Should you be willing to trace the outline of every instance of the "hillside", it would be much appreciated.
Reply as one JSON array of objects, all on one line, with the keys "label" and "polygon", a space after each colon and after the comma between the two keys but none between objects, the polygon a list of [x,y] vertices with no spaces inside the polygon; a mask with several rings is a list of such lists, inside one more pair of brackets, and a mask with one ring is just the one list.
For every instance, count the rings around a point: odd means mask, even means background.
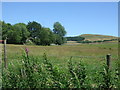
[{"label": "hillside", "polygon": [[79,36],[86,38],[85,39],[85,40],[94,41],[100,40],[104,40],[117,39],[117,37],[113,36],[104,35],[92,34],[83,34]]}]

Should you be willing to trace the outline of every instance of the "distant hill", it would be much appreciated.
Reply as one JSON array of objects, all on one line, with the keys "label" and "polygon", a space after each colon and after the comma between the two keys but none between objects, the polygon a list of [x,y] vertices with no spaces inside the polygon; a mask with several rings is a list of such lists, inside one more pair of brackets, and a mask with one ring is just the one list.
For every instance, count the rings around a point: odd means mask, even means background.
[{"label": "distant hill", "polygon": [[92,34],[83,34],[79,36],[86,38],[85,39],[85,40],[94,41],[102,40],[106,40],[117,39],[117,37],[113,36],[104,35]]}]

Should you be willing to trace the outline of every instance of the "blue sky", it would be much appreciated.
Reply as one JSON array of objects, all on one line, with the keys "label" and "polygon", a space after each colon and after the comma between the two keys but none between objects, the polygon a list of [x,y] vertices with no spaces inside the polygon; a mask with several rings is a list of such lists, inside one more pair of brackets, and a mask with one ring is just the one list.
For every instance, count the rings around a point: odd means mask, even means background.
[{"label": "blue sky", "polygon": [[84,34],[96,34],[109,35],[118,36],[118,3],[116,2],[55,2],[57,3],[53,2],[3,2],[2,5],[2,20],[6,21],[5,22],[13,24],[18,23],[26,23],[26,24],[30,21],[35,21],[39,22],[42,26],[51,28],[51,31],[53,28],[53,24],[58,21],[64,26],[67,32],[67,36],[74,36]]}]

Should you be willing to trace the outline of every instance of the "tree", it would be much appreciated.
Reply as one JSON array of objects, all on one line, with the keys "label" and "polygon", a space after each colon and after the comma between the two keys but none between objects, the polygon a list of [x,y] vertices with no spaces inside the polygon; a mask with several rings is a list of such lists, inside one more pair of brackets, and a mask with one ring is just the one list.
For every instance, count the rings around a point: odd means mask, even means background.
[{"label": "tree", "polygon": [[10,30],[8,36],[8,41],[7,39],[8,43],[13,44],[21,44],[21,39],[22,39],[21,35],[21,31],[20,30],[16,30],[18,29],[14,27],[16,26],[12,26],[15,28],[12,30]]},{"label": "tree", "polygon": [[62,37],[63,36],[67,35],[66,34],[65,28],[58,22],[55,22],[53,27],[55,28],[53,30],[55,34],[57,34]]},{"label": "tree", "polygon": [[53,31],[55,35],[56,39],[55,40],[55,44],[61,45],[61,44],[65,43],[65,39],[66,40],[64,36],[66,35],[66,33],[65,29],[59,22],[55,22],[53,26],[54,27]]},{"label": "tree", "polygon": [[[2,31],[2,38],[3,40],[7,38],[7,43],[16,44],[22,44],[27,42],[25,41],[30,41],[38,45],[49,45],[53,43],[60,45],[64,43],[65,43],[66,39],[64,36],[65,36],[66,32],[63,26],[58,22],[54,23],[54,24],[53,28],[54,26],[53,32],[49,29],[51,28],[46,28],[41,26],[41,24],[38,24],[40,23],[34,21],[32,22],[28,22],[28,24],[27,25],[23,23],[18,23],[14,25],[8,24],[10,23],[5,23],[4,21],[0,21],[0,28]],[[0,34],[1,36],[1,32]]]},{"label": "tree", "polygon": [[9,31],[8,36],[8,43],[20,44],[25,43],[30,34],[27,29],[25,24],[23,23],[18,23],[14,25],[13,24],[13,29]]},{"label": "tree", "polygon": [[49,45],[53,43],[54,41],[54,37],[52,31],[51,32],[50,28],[45,28],[43,27],[40,33],[40,37],[41,45]]},{"label": "tree", "polygon": [[15,30],[19,31],[21,39],[21,43],[25,43],[30,34],[26,27],[26,24],[22,23],[17,23],[19,24],[15,24],[14,27]]},{"label": "tree", "polygon": [[41,24],[38,23],[34,21],[33,22],[29,22],[27,26],[28,31],[30,32],[30,37],[33,38],[33,42],[38,45],[40,45],[41,41],[40,43],[40,32],[42,28]]},{"label": "tree", "polygon": [[56,34],[55,35],[55,42],[54,43],[58,45],[60,45],[64,43],[61,36],[60,36]]},{"label": "tree", "polygon": [[2,21],[0,21],[0,40],[2,40]]},{"label": "tree", "polygon": [[38,23],[34,21],[32,22],[28,22],[27,29],[29,30],[30,34],[30,35],[32,38],[36,38],[38,35],[39,32],[40,34],[40,31],[42,28],[41,24]]},{"label": "tree", "polygon": [[4,40],[9,37],[9,33],[12,29],[13,31],[13,27],[10,23],[6,23],[3,21],[1,21],[2,27],[2,40]]}]

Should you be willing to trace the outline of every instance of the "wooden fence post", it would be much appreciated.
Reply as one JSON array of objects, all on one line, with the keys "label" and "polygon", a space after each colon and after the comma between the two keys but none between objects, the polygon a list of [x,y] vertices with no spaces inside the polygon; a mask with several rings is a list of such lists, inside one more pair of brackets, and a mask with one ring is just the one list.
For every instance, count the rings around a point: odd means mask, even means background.
[{"label": "wooden fence post", "polygon": [[6,47],[6,40],[4,40],[4,66],[6,69],[7,65],[7,60]]},{"label": "wooden fence post", "polygon": [[108,55],[106,55],[107,62],[106,63],[108,67],[108,70],[110,68],[110,64],[111,56],[109,53]]}]

